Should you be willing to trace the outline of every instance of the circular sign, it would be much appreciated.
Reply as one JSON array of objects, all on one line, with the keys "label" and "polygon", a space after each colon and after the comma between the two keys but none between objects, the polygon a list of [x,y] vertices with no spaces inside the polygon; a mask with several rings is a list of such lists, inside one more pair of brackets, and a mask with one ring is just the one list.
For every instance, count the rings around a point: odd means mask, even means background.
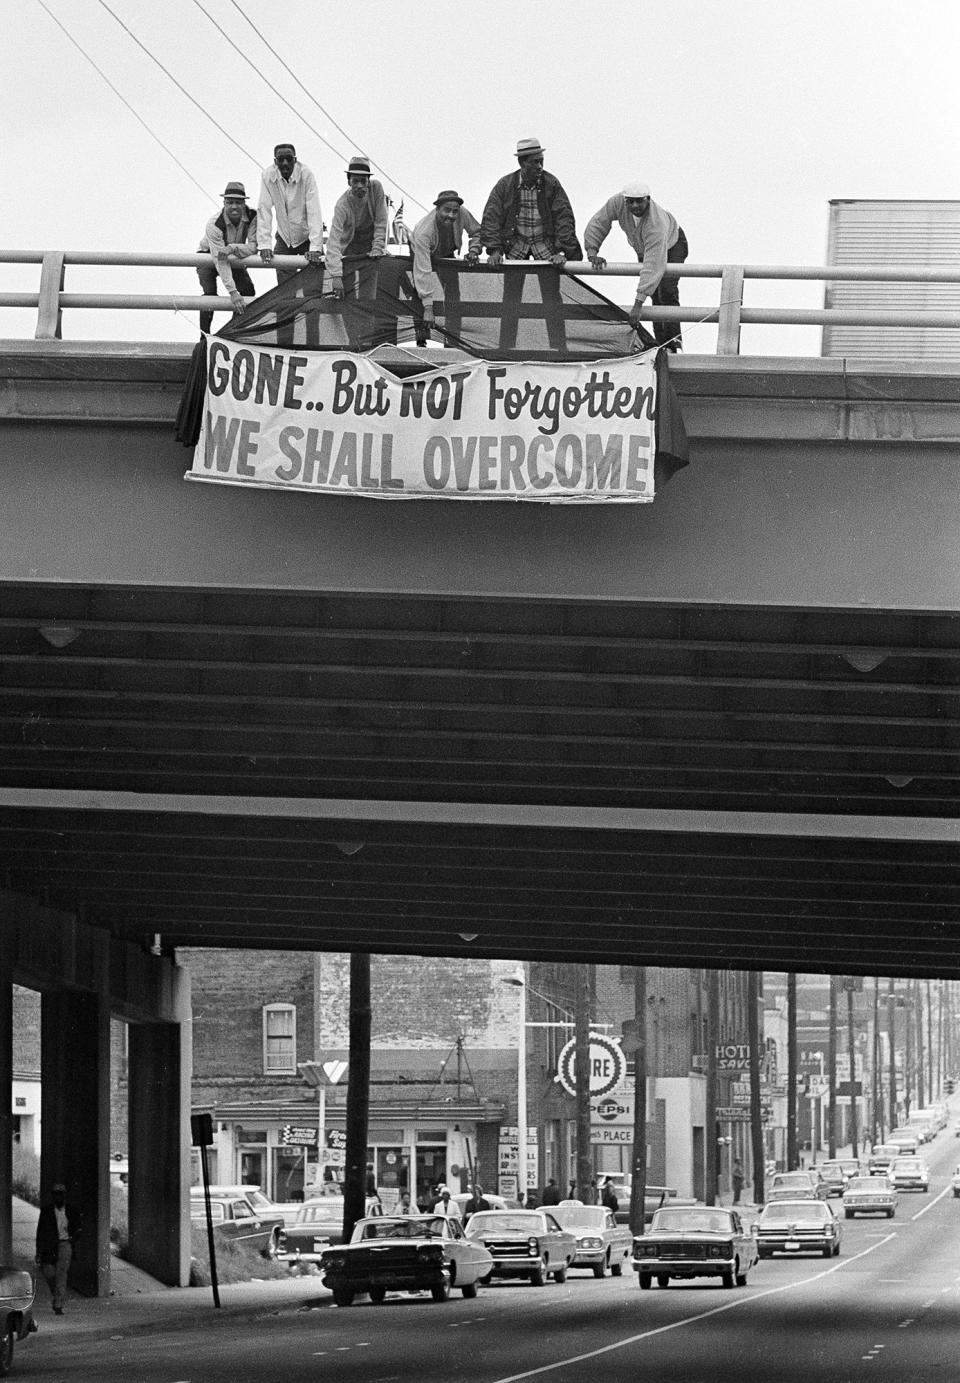
[{"label": "circular sign", "polygon": [[[627,1073],[627,1059],[618,1043],[603,1035],[591,1031],[589,1039],[589,1093],[593,1096],[604,1096],[622,1083]],[[576,1042],[572,1038],[561,1051],[558,1061],[557,1079],[569,1094],[576,1094],[575,1062],[576,1058]]]}]

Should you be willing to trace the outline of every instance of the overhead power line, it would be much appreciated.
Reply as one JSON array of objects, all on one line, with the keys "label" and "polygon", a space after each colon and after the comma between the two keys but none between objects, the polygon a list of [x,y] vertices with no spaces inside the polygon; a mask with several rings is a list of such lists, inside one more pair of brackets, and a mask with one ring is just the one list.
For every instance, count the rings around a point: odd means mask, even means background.
[{"label": "overhead power line", "polygon": [[171,150],[147,123],[90,55],[74,37],[43,0],[37,2],[119,99],[141,125],[201,193],[212,201],[216,200],[197,180]]},{"label": "overhead power line", "polygon": [[183,85],[173,75],[145,44],[133,32],[129,27],[110,7],[105,0],[98,0],[101,5],[137,45],[155,64],[181,92],[214,126],[237,149],[257,167],[259,162],[255,155],[238,143],[229,133]]},{"label": "overhead power line", "polygon": [[196,6],[244,61],[249,65],[256,74],[308,129],[340,159],[345,159],[350,156],[345,155],[326,139],[287,99],[279,89],[275,87],[237,43],[232,39],[199,0],[193,0]]},{"label": "overhead power line", "polygon": [[[268,50],[281,65],[288,74],[297,85],[338,132],[342,134],[354,148],[359,148],[358,143],[343,129],[326,109],[315,97],[298,77],[285,60],[270,43],[245,12],[237,0],[231,0],[234,7]],[[392,177],[384,167],[370,156],[370,162],[404,197],[408,198],[417,206],[426,211],[427,209],[424,203]],[[331,147],[326,139],[315,130],[307,121],[303,122],[329,147]],[[194,0],[195,4],[202,8],[198,0]],[[276,89],[271,86],[272,91]],[[289,109],[293,110],[292,105]],[[299,118],[304,119],[301,115]]]}]

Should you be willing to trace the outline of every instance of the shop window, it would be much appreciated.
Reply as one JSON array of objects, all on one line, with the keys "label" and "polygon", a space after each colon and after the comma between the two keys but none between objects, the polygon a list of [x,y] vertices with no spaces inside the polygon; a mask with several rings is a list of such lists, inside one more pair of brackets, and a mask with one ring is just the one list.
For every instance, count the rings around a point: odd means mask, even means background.
[{"label": "shop window", "polygon": [[272,1004],[263,1007],[263,1057],[265,1074],[296,1074],[296,1008],[288,1004]]}]

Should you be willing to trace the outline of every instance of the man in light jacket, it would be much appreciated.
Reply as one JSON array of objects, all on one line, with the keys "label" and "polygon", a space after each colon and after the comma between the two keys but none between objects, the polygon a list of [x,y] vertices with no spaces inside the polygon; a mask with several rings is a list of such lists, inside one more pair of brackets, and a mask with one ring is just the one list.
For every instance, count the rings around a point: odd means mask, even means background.
[{"label": "man in light jacket", "polygon": [[[334,297],[345,301],[345,313],[353,347],[361,350],[369,348],[375,334],[373,304],[377,294],[379,275],[379,261],[385,253],[388,215],[386,198],[382,184],[372,177],[369,160],[359,155],[351,159],[346,172],[349,189],[337,200],[327,243],[326,267]],[[350,314],[352,304],[362,305],[356,313]]]},{"label": "man in light jacket", "polygon": [[[242,260],[257,255],[256,238],[257,216],[246,203],[246,195],[243,182],[228,182],[224,191],[222,212],[208,221],[197,252],[210,254],[211,262],[196,269],[204,296],[217,296],[218,279],[227,289],[235,313],[242,313],[245,308],[244,296],[255,297],[255,289],[247,269],[243,267]],[[200,312],[200,330],[207,333],[212,328],[213,311]]]},{"label": "man in light jacket", "polygon": [[[303,255],[313,264],[321,263],[323,246],[323,221],[315,175],[307,166],[298,162],[294,145],[286,143],[275,146],[273,164],[263,170],[257,213],[257,245],[263,262],[270,263],[275,253]],[[277,269],[278,284],[289,278],[297,271],[290,269]],[[270,246],[274,215],[276,219],[276,242]]]},{"label": "man in light jacket", "polygon": [[434,268],[436,260],[454,257],[461,251],[464,232],[468,235],[467,263],[474,264],[478,261],[480,250],[480,224],[464,204],[463,198],[454,190],[448,189],[440,192],[434,203],[434,209],[418,222],[412,232],[410,241],[413,254],[413,278],[415,289],[422,304],[424,335],[434,323],[434,301],[442,296],[442,287]]},{"label": "man in light jacket", "polygon": [[[665,277],[666,264],[685,262],[688,252],[687,240],[675,217],[652,200],[650,189],[645,182],[637,180],[627,183],[623,190],[611,197],[589,221],[584,236],[587,257],[598,270],[606,267],[606,261],[598,251],[615,223],[619,225],[643,267],[637,282],[635,303],[629,315],[634,327],[640,326],[640,309],[646,297],[650,296],[653,306],[679,306],[679,282],[676,276]],[[655,322],[654,331],[658,345],[673,351],[680,349],[682,344],[679,323]]]}]

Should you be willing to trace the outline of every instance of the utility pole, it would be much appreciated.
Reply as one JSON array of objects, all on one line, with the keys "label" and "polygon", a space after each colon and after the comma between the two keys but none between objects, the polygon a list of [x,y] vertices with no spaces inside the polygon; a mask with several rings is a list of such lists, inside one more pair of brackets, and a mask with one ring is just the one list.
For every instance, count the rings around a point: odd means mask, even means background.
[{"label": "utility pole", "polygon": [[927,1022],[927,1086],[929,1099],[932,1104],[935,1097],[937,1088],[934,1083],[933,1056],[933,1008],[931,982],[929,978],[925,980],[926,996]]},{"label": "utility pole", "polygon": [[787,978],[787,1170],[795,1170],[799,1165],[797,1134],[797,997],[796,974],[791,972]]},{"label": "utility pole", "polygon": [[719,973],[715,968],[708,972],[708,1023],[706,1103],[706,1177],[705,1200],[707,1205],[715,1205],[717,1201],[719,1175],[718,1124],[717,1120],[718,1090],[717,1050],[719,1029]]},{"label": "utility pole", "polygon": [[829,979],[829,1022],[828,1047],[828,1157],[833,1160],[836,1156],[836,1072],[837,1050],[837,1013],[835,976],[831,975]]},{"label": "utility pole", "polygon": [[747,973],[747,1008],[750,1080],[751,1140],[751,1155],[753,1163],[754,1200],[757,1205],[764,1204],[764,1148],[760,1083],[760,1038],[758,1010],[760,999],[760,977],[757,971],[752,970]]},{"label": "utility pole", "polygon": [[635,1025],[633,1153],[630,1204],[630,1226],[633,1234],[642,1234],[645,1227],[646,1175],[647,1156],[646,1125],[647,1049],[646,1044],[647,974],[645,966],[636,966],[634,970],[634,1003]]},{"label": "utility pole", "polygon": [[577,1158],[576,1167],[576,1196],[585,1204],[591,1204],[595,1199],[593,1184],[594,1176],[591,1138],[590,1097],[590,1011],[592,966],[578,963],[575,967],[575,1062]]},{"label": "utility pole", "polygon": [[896,1059],[895,1006],[894,978],[889,979],[887,998],[887,1018],[889,1053],[889,1127],[891,1132],[896,1125],[897,1117]]},{"label": "utility pole", "polygon": [[885,1137],[881,1071],[881,1054],[879,1024],[879,976],[874,976],[873,1005],[872,1081],[873,1116],[871,1130],[871,1144],[883,1143]]},{"label": "utility pole", "polygon": [[916,1072],[917,1108],[926,1108],[926,1102],[924,1096],[924,1052],[922,991],[919,979],[914,979],[912,986],[915,995],[916,1015]]},{"label": "utility pole", "polygon": [[855,1050],[853,982],[849,977],[846,982],[848,1033],[850,1110],[850,1121],[852,1152],[852,1158],[858,1158],[857,1099],[855,1092],[856,1069],[855,1056]]},{"label": "utility pole", "polygon": [[369,1109],[371,1014],[370,957],[367,953],[351,952],[350,959],[349,1033],[349,1068],[346,1107],[346,1139],[344,1185],[344,1241],[348,1243],[355,1223],[363,1217],[365,1207]]},{"label": "utility pole", "polygon": [[904,1068],[905,1083],[904,1106],[904,1123],[908,1122],[913,1102],[912,1098],[914,1086],[913,1053],[913,1002],[910,985],[908,980],[906,994],[902,1001],[905,1009],[905,1059]]}]

